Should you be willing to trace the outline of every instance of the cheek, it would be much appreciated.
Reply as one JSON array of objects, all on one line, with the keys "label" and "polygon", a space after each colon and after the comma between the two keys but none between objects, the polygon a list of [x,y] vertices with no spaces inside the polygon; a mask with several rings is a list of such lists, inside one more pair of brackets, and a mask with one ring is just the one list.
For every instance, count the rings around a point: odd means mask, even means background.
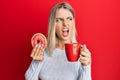
[{"label": "cheek", "polygon": [[75,22],[73,21],[68,23],[71,29],[74,25],[75,27]]},{"label": "cheek", "polygon": [[73,30],[74,25],[75,27],[74,23],[70,23],[69,26],[70,29]]},{"label": "cheek", "polygon": [[58,34],[60,34],[61,27],[58,25],[56,25],[55,32]]}]

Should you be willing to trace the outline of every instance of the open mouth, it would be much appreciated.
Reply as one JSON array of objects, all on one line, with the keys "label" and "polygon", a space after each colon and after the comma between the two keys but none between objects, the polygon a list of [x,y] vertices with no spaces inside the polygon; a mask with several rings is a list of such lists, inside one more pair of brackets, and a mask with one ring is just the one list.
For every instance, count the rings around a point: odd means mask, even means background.
[{"label": "open mouth", "polygon": [[63,28],[62,30],[64,38],[65,36],[66,38],[69,34],[69,29],[67,28]]}]

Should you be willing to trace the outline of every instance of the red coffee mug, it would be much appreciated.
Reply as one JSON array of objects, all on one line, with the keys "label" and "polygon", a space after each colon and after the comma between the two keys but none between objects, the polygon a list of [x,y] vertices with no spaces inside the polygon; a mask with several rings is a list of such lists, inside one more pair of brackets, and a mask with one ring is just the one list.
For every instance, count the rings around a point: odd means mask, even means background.
[{"label": "red coffee mug", "polygon": [[73,62],[78,61],[78,60],[80,56],[80,52],[81,44],[79,43],[67,43],[66,42],[65,47],[66,54],[68,61]]}]

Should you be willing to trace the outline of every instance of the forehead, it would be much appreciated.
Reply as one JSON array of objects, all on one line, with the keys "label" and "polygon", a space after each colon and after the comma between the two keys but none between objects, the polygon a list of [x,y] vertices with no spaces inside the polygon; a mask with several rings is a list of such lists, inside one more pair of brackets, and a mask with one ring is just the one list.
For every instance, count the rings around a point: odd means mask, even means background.
[{"label": "forehead", "polygon": [[72,13],[67,9],[61,8],[57,10],[56,11],[56,17],[66,17],[70,16],[73,17]]}]

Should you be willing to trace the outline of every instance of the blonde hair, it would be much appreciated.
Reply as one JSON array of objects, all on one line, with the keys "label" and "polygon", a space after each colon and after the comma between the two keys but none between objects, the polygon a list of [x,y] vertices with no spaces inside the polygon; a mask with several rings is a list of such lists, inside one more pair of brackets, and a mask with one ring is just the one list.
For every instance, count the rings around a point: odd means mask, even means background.
[{"label": "blonde hair", "polygon": [[[54,49],[55,49],[57,42],[57,37],[55,33],[55,21],[56,11],[61,8],[63,8],[69,10],[72,14],[74,19],[75,15],[74,10],[71,6],[71,5],[65,2],[61,2],[63,3],[59,3],[54,6],[51,11],[50,14],[48,26],[48,34],[47,41],[48,45],[47,43],[47,48],[46,48],[48,53],[51,55],[52,54]],[[74,42],[76,42],[76,29],[74,25],[73,30],[72,37],[71,41]]]}]

